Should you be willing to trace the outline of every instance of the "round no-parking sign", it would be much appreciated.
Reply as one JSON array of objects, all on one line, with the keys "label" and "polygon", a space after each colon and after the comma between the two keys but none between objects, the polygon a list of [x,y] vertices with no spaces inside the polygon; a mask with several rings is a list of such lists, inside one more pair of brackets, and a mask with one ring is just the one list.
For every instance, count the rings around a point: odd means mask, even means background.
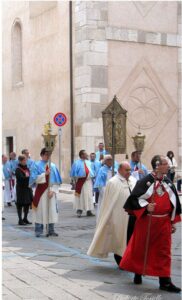
[{"label": "round no-parking sign", "polygon": [[54,122],[56,125],[60,127],[65,125],[67,121],[67,118],[65,114],[61,112],[58,112],[54,117]]}]

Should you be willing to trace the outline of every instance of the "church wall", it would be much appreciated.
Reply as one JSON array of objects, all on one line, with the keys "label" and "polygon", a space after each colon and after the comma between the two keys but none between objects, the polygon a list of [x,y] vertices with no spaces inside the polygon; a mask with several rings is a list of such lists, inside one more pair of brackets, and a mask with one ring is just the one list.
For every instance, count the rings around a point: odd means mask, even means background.
[{"label": "church wall", "polygon": [[102,122],[102,112],[116,94],[122,106],[128,111],[127,126],[127,151],[129,155],[134,149],[131,137],[137,133],[139,125],[142,133],[146,136],[146,143],[142,159],[150,169],[151,156],[157,153],[165,155],[168,150],[173,150],[178,161],[180,164],[180,140],[179,127],[180,121],[180,82],[179,78],[180,60],[179,52],[180,47],[179,24],[179,2],[170,2],[124,1],[94,2],[90,1],[86,3],[77,1],[75,5],[75,12],[77,20],[75,30],[76,41],[75,46],[76,51],[75,58],[76,63],[75,68],[75,110],[77,114],[76,130],[77,152],[83,144],[88,151],[92,151],[103,137]]},{"label": "church wall", "polygon": [[[49,121],[53,122],[53,116],[58,112],[64,112],[68,118],[68,122],[64,127],[62,131],[61,157],[62,175],[65,179],[68,176],[70,165],[70,126],[69,120],[70,116],[69,77],[69,6],[68,2],[64,2],[45,3],[40,1],[36,2],[20,2],[9,3],[4,3],[3,10],[3,103],[3,152],[5,149],[5,136],[15,136],[16,145],[14,150],[19,154],[22,148],[29,148],[32,158],[37,159],[39,158],[40,149],[43,145],[43,139],[41,135],[43,132],[43,125]],[[11,47],[11,30],[14,20],[18,18],[22,25],[22,54],[23,76],[23,83],[19,86],[12,86]],[[58,136],[57,143],[53,155],[53,160],[58,164],[59,151],[58,150]],[[53,124],[54,131],[57,132],[58,128]]]}]

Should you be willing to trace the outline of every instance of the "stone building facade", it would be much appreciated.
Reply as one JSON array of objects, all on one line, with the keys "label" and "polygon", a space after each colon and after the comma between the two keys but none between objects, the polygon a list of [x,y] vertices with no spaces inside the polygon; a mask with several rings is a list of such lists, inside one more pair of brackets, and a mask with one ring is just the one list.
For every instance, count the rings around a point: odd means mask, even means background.
[{"label": "stone building facade", "polygon": [[[80,149],[85,149],[89,152],[95,151],[98,143],[103,140],[102,113],[115,94],[123,108],[127,110],[127,154],[134,150],[132,138],[138,131],[139,126],[142,133],[146,136],[143,162],[150,166],[150,159],[155,153],[165,154],[169,150],[173,150],[180,169],[182,148],[181,129],[182,125],[181,86],[181,3],[176,1],[139,1],[76,1],[72,3],[73,63],[73,116],[74,124],[70,124],[71,115],[70,98],[70,57],[69,48],[70,34],[69,30],[70,8],[69,2],[46,1],[46,2],[33,1],[31,2],[17,2],[17,6],[11,2],[4,3],[3,10],[3,144],[3,151],[7,151],[8,137],[14,137],[14,148],[17,152],[26,146],[30,149],[33,157],[37,158],[38,153],[41,146],[41,135],[43,124],[50,120],[56,112],[61,111],[67,114],[68,121],[63,130],[62,136],[61,157],[63,178],[68,178],[71,160],[71,141],[74,148],[74,154],[75,158]],[[21,65],[17,63],[21,57],[21,53],[17,54],[17,59],[14,68],[12,62],[13,58],[12,54],[13,48],[12,25],[19,22],[23,34],[16,40],[22,41],[22,81],[13,85],[12,75]],[[54,160],[58,161],[59,152],[57,146],[54,153]],[[74,129],[74,140],[70,134],[71,125]],[[15,29],[15,37],[17,37],[19,28]],[[21,72],[17,73],[17,78],[21,78]]]}]

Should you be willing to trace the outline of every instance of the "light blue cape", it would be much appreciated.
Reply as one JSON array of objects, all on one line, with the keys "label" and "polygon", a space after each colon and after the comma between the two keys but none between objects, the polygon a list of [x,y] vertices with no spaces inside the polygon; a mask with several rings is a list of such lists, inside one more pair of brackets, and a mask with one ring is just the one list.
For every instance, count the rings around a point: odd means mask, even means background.
[{"label": "light blue cape", "polygon": [[[40,175],[46,171],[46,165],[49,163],[46,161],[41,160],[36,162],[32,165],[32,166],[30,170],[29,186],[31,186],[36,183],[36,178],[37,180],[38,175]],[[58,185],[62,183],[62,180],[59,172],[55,164],[53,163],[51,163],[50,183],[52,185],[57,184],[59,184]]]},{"label": "light blue cape", "polygon": [[79,159],[75,161],[72,166],[70,174],[71,177],[80,178],[86,177],[85,167],[84,166],[84,161],[86,165],[89,170],[90,174],[90,177],[95,177],[95,172],[92,170],[91,163],[89,160],[85,160]]},{"label": "light blue cape", "polygon": [[100,161],[97,160],[93,161],[90,160],[91,166],[93,173],[95,173],[95,177],[96,176],[99,170],[102,165]]},{"label": "light blue cape", "polygon": [[11,177],[11,170],[10,165],[8,160],[3,166],[3,172],[5,179],[10,179]]},{"label": "light blue cape", "polygon": [[18,159],[14,159],[16,160],[9,160],[9,162],[10,168],[12,173],[15,173],[17,167],[19,162]]},{"label": "light blue cape", "polygon": [[100,155],[105,155],[110,153],[108,151],[104,149],[103,151],[97,151],[96,154],[96,160],[99,160],[100,159]]},{"label": "light blue cape", "polygon": [[94,185],[94,188],[97,188],[106,186],[107,177],[109,170],[112,170],[112,167],[108,167],[107,165],[103,165],[99,170],[97,175],[96,178]]}]

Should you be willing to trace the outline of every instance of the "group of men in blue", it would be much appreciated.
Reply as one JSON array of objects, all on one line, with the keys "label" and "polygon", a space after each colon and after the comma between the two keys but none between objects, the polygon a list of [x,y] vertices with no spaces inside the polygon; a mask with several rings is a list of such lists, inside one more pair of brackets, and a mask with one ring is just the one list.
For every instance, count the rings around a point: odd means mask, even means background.
[{"label": "group of men in blue", "polygon": [[[33,224],[27,220],[28,215],[27,202],[33,209],[33,217],[35,225],[35,231],[36,237],[40,237],[43,233],[44,225],[48,224],[47,229],[47,236],[59,236],[54,230],[54,225],[58,220],[58,210],[56,196],[59,186],[62,182],[62,180],[58,170],[55,164],[51,162],[50,165],[50,157],[51,153],[44,148],[40,152],[41,159],[38,161],[34,161],[30,158],[28,149],[22,150],[22,154],[16,160],[16,153],[11,153],[9,162],[6,155],[2,155],[3,177],[4,188],[3,191],[3,197],[8,206],[12,206],[11,202],[15,200],[19,219],[18,224],[21,225]],[[24,219],[22,216],[22,207],[24,211]],[[31,198],[31,202],[29,203],[27,198]],[[35,187],[35,191],[34,196],[32,191]],[[14,187],[12,184],[12,180],[14,180]],[[23,200],[22,195],[25,195]],[[48,197],[49,201],[46,201]]]},{"label": "group of men in blue", "polygon": [[[88,155],[85,150],[81,150],[79,154],[79,159],[74,162],[72,166],[70,175],[75,181],[75,207],[78,217],[80,217],[85,210],[88,216],[92,216],[93,204],[97,204],[97,219],[98,217],[104,193],[105,188],[108,181],[112,176],[112,157],[104,147],[104,143],[99,143],[99,150],[95,153],[90,153],[90,160],[88,159]],[[136,179],[138,180],[142,178],[148,174],[148,171],[144,164],[142,164],[140,159],[141,155],[139,152],[135,151],[131,155],[131,159],[130,164],[131,168],[131,172]],[[119,164],[116,160],[114,163],[114,174],[117,174]],[[93,197],[95,198],[93,202]]]}]

